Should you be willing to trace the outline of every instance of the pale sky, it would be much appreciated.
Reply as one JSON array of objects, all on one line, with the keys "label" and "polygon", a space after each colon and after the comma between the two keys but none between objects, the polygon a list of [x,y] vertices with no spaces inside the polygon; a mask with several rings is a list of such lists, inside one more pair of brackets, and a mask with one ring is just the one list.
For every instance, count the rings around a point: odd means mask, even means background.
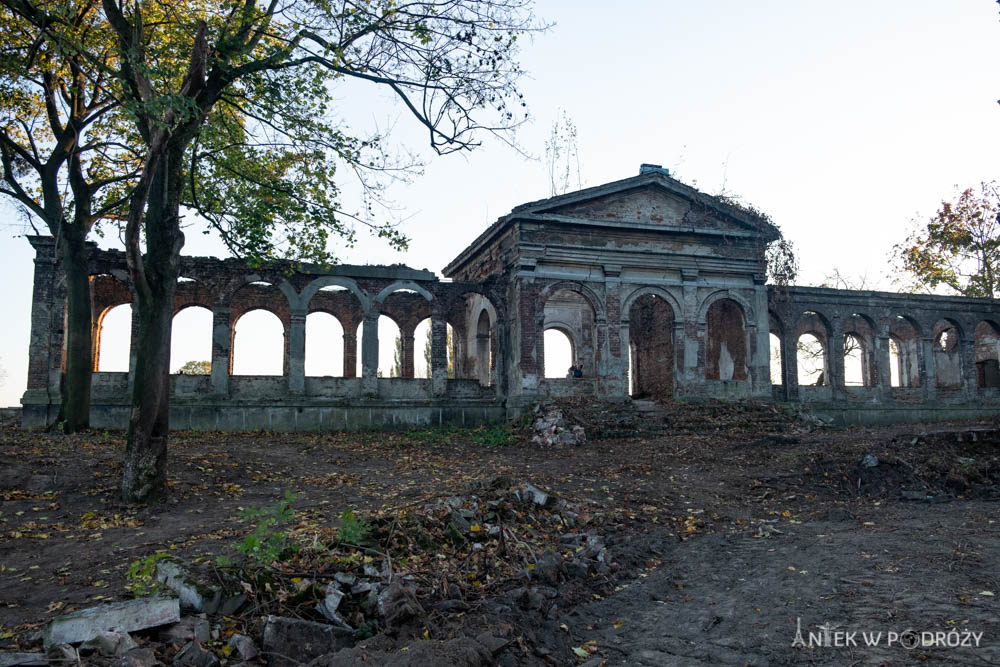
[{"label": "pale sky", "polygon": [[[1000,149],[1000,17],[996,3],[985,0],[774,1],[765,3],[663,0],[651,2],[563,2],[540,2],[536,14],[555,25],[525,46],[520,60],[530,76],[522,86],[534,120],[518,134],[524,151],[540,156],[559,108],[576,123],[584,187],[636,175],[642,162],[662,164],[677,178],[713,195],[725,189],[768,213],[797,248],[801,264],[800,284],[816,284],[835,268],[848,275],[866,275],[869,286],[889,287],[886,275],[891,246],[905,238],[912,219],[929,217],[954,190],[997,178]],[[395,253],[372,239],[340,254],[345,263],[401,263],[438,272],[488,225],[516,205],[549,195],[546,169],[494,140],[471,154],[436,158],[423,148],[425,136],[385,94],[351,90],[339,97],[353,128],[395,126],[394,140],[423,152],[427,165],[424,175],[390,192],[412,242],[407,253]],[[8,374],[0,392],[0,405],[17,405],[25,386],[33,256],[16,213],[5,204],[0,209],[0,278],[5,286],[6,325],[0,332],[0,364]],[[221,247],[192,227],[185,254],[218,254]],[[198,359],[197,339],[187,353]]]}]

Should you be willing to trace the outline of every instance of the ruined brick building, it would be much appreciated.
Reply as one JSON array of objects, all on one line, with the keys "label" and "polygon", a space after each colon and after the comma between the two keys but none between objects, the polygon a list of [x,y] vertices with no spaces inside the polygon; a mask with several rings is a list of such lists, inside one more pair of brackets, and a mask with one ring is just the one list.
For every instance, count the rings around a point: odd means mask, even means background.
[{"label": "ruined brick building", "polygon": [[[212,375],[173,375],[171,423],[175,428],[242,429],[336,429],[399,424],[477,424],[512,417],[544,397],[579,395],[624,401],[631,393],[694,400],[704,397],[751,397],[797,403],[847,422],[956,417],[1000,412],[1000,308],[994,300],[766,285],[762,251],[778,231],[758,216],[680,183],[658,167],[645,164],[637,176],[516,207],[489,227],[444,269],[445,281],[432,273],[398,266],[336,266],[332,268],[252,269],[235,260],[184,258],[174,309],[201,306],[212,311]],[[22,400],[24,425],[43,425],[57,416],[63,352],[64,291],[51,237],[30,237],[36,251],[28,387]],[[278,316],[285,332],[282,376],[232,375],[234,325],[245,314],[258,308]],[[102,320],[111,307],[132,301],[123,253],[93,249],[91,263],[96,371]],[[341,377],[305,375],[305,318],[316,312],[330,313],[342,325],[343,365]],[[91,425],[122,428],[128,422],[130,373],[95,372]],[[544,377],[546,329],[565,333],[583,378]],[[378,317],[388,316],[400,327],[402,377],[378,377]],[[414,378],[415,328],[428,317],[431,323],[431,378]],[[800,383],[797,344],[802,336],[813,336],[820,356],[818,377]],[[454,377],[448,376],[446,330],[450,325]],[[845,357],[859,366],[851,380],[846,376]],[[771,362],[772,339],[780,357]]]}]

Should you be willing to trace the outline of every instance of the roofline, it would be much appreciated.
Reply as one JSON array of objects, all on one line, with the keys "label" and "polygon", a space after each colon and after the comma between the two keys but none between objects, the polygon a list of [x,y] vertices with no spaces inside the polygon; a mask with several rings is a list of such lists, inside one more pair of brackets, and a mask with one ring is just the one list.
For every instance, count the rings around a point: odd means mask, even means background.
[{"label": "roofline", "polygon": [[[760,230],[762,236],[774,240],[780,237],[780,233],[774,225],[762,218],[702,192],[675,179],[660,171],[654,171],[552,197],[524,203],[514,207],[511,212],[499,218],[478,236],[454,259],[441,272],[448,278],[513,221],[519,219],[531,219],[535,209],[555,207],[598,197],[602,195],[634,189],[653,184],[659,185],[670,191],[707,206],[741,223]],[[604,222],[594,219],[580,219],[585,225]],[[677,231],[677,228],[665,229],[663,231]]]}]

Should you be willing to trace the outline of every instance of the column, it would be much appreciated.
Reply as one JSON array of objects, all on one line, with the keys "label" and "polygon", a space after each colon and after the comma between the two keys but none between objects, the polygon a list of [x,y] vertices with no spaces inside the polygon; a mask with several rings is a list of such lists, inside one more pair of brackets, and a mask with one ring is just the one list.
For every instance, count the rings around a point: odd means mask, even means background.
[{"label": "column", "polygon": [[889,337],[887,333],[874,336],[875,383],[874,386],[878,402],[889,399],[892,395],[889,344]]},{"label": "column", "polygon": [[[672,342],[674,349],[672,388],[674,397],[678,396],[684,374],[684,367],[686,355],[686,329],[682,313],[680,317],[675,317],[672,332]],[[636,387],[640,386],[633,377],[632,386]],[[637,372],[637,366],[632,368],[633,375]]]},{"label": "column", "polygon": [[934,339],[926,337],[920,339],[920,345],[922,353],[923,365],[923,372],[921,376],[921,384],[924,389],[924,400],[928,402],[932,402],[936,401],[936,376],[934,364]]},{"label": "column", "polygon": [[58,323],[63,322],[65,309],[64,299],[57,298],[60,292],[57,283],[59,265],[54,261],[54,240],[50,237],[28,237],[36,252],[31,313],[31,327],[28,354],[27,392],[53,390],[58,396],[59,388],[59,372],[61,365],[61,346],[55,349],[54,330]]},{"label": "column", "polygon": [[959,345],[961,384],[963,401],[970,402],[977,399],[978,390],[977,371],[975,361],[975,348],[974,337],[970,334],[960,340]]},{"label": "column", "polygon": [[432,391],[435,396],[444,396],[447,391],[447,322],[442,313],[432,311],[431,320],[431,334],[432,338],[431,349],[431,363]]},{"label": "column", "polygon": [[[759,352],[757,348],[758,340],[756,322],[747,321],[744,327],[744,343],[746,350],[745,364],[747,376],[750,387],[750,396],[759,395],[762,391],[762,384],[760,380],[760,370],[757,365],[760,358]],[[768,392],[770,388],[768,382]]]},{"label": "column", "polygon": [[28,355],[27,387],[22,399],[22,427],[46,426],[57,416],[60,391],[62,351],[62,326],[65,310],[65,290],[60,288],[57,279],[60,274],[59,264],[54,260],[55,242],[51,237],[28,236],[28,240],[36,251],[32,297],[30,337]]},{"label": "column", "polygon": [[407,325],[406,329],[400,328],[400,334],[402,359],[401,360],[401,377],[406,378],[415,378],[414,335],[414,327]]},{"label": "column", "polygon": [[798,364],[797,353],[798,339],[793,330],[783,335],[781,339],[781,352],[782,356],[781,363],[782,379],[786,400],[790,402],[798,401],[800,398],[798,378]]},{"label": "column", "polygon": [[601,367],[599,377],[601,381],[598,390],[603,396],[624,397],[629,393],[625,381],[628,365],[627,350],[622,348],[621,329],[621,279],[622,265],[603,265],[606,321],[601,329],[604,342],[601,349]]},{"label": "column", "polygon": [[770,358],[769,354],[770,342],[770,321],[767,289],[765,284],[766,276],[762,275],[754,275],[754,296],[756,301],[754,306],[757,317],[753,332],[748,325],[748,356],[750,360],[750,375],[752,383],[752,395],[770,399],[773,395],[770,374]]},{"label": "column", "polygon": [[139,334],[141,321],[138,304],[138,300],[133,293],[131,305],[131,321],[130,340],[129,359],[128,382],[128,391],[131,396],[134,386],[135,372],[137,364],[137,356],[139,344]]},{"label": "column", "polygon": [[700,349],[705,327],[698,324],[698,307],[697,270],[682,269],[683,291],[683,312],[681,316],[684,325],[683,330],[683,357],[681,366],[680,381],[676,393],[681,396],[692,393],[703,393],[704,375],[700,372],[699,365]]},{"label": "column", "polygon": [[831,394],[833,401],[841,401],[846,399],[844,387],[844,336],[839,319],[835,319],[832,325],[832,330],[828,338],[828,365],[830,376]]},{"label": "column", "polygon": [[377,375],[379,350],[378,331],[378,315],[373,316],[365,316],[362,326],[362,394],[372,396],[377,395],[378,391]]},{"label": "column", "polygon": [[286,371],[288,375],[288,388],[290,394],[302,394],[305,390],[304,382],[305,374],[304,367],[305,345],[305,328],[306,312],[297,310],[291,312],[289,325],[288,360]]},{"label": "column", "polygon": [[[452,356],[453,362],[453,372],[452,377],[458,379],[474,379],[479,376],[473,372],[476,366],[478,360],[470,357],[470,348],[469,341],[470,329],[466,326],[457,327],[453,326],[452,344],[453,348]],[[467,321],[468,317],[466,312],[465,318]],[[475,349],[478,351],[478,345]]]},{"label": "column", "polygon": [[476,361],[475,366],[477,379],[482,386],[487,386],[491,383],[490,378],[491,374],[490,361],[491,352],[490,347],[490,337],[489,333],[477,333],[476,338]]},{"label": "column", "polygon": [[212,389],[215,394],[222,395],[229,394],[230,356],[232,339],[231,308],[227,305],[215,305],[212,310],[213,316],[211,364],[211,377]]},{"label": "column", "polygon": [[343,334],[343,377],[348,378],[356,377],[357,357],[357,322],[351,322],[349,326],[350,330],[349,332],[346,327]]}]

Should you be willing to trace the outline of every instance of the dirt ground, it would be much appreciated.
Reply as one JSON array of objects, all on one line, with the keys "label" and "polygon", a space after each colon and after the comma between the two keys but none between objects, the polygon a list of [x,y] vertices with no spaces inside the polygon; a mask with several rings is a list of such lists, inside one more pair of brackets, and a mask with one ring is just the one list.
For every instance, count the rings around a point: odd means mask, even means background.
[{"label": "dirt ground", "polygon": [[[361,560],[323,558],[321,551],[343,527],[347,508],[373,528],[380,552],[391,553],[396,573],[407,573],[426,614],[396,632],[362,640],[351,655],[374,665],[413,646],[411,664],[420,664],[418,646],[489,631],[507,641],[491,658],[500,665],[556,665],[1000,664],[1000,504],[1000,427],[993,421],[839,429],[798,421],[772,406],[740,403],[666,407],[642,411],[570,402],[562,406],[568,423],[584,425],[588,441],[578,447],[533,445],[530,424],[515,430],[439,430],[363,434],[175,433],[170,447],[170,500],[161,506],[135,507],[117,501],[124,434],[96,431],[74,437],[4,428],[0,436],[0,650],[38,650],[36,633],[49,617],[129,596],[127,566],[160,551],[195,562],[233,555],[250,526],[238,518],[242,508],[270,506],[291,490],[296,517],[291,533],[299,541],[312,535],[313,548],[276,569],[296,581],[331,577],[330,562],[360,569]],[[542,507],[512,505],[508,515],[510,542],[448,538],[435,532],[437,507],[506,507],[511,491],[526,484],[545,490],[560,502]],[[267,613],[294,611],[292,602],[278,594],[218,624],[254,635]],[[607,547],[576,577],[567,574],[570,562],[589,556],[573,538],[588,533]],[[531,574],[553,548],[566,562],[547,582]]]}]

